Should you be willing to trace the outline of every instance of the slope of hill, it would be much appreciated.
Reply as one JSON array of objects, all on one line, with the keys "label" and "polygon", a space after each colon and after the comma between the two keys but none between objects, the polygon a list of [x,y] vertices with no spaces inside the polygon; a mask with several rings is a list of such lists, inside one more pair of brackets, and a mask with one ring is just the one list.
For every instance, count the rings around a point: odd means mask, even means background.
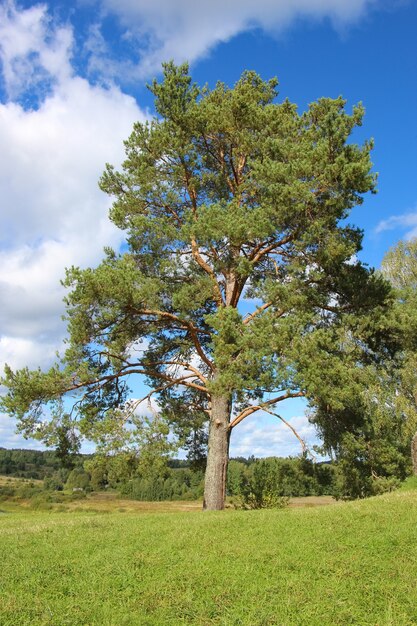
[{"label": "slope of hill", "polygon": [[259,625],[329,626],[351,624],[387,626],[417,625],[417,491],[408,490],[359,501],[318,508],[252,511],[144,513],[55,513],[36,512],[0,515],[1,590],[0,621],[2,626],[45,625],[180,625]]}]

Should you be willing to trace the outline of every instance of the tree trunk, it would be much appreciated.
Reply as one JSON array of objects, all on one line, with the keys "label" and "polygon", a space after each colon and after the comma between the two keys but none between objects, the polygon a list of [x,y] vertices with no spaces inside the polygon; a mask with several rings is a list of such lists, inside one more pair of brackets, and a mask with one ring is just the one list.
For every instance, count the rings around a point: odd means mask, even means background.
[{"label": "tree trunk", "polygon": [[209,431],[207,465],[205,475],[204,499],[203,506],[204,510],[220,510],[224,509],[224,505],[226,492],[226,481],[229,452],[230,431],[229,429],[231,405],[229,398],[222,396],[212,396],[211,401],[211,409]]},{"label": "tree trunk", "polygon": [[417,476],[417,431],[412,438],[411,447],[411,457],[413,468],[413,474]]}]

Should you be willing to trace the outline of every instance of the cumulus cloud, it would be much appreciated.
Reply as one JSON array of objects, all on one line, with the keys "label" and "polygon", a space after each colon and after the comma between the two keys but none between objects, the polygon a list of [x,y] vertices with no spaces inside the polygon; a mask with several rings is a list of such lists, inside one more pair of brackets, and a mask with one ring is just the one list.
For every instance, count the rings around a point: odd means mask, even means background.
[{"label": "cumulus cloud", "polygon": [[[69,27],[54,28],[49,19],[44,5],[19,11],[9,1],[1,10],[0,24],[1,55],[4,81],[7,88],[7,101],[0,104],[0,185],[1,191],[0,234],[0,368],[5,361],[14,367],[46,365],[61,345],[64,329],[61,321],[63,289],[59,283],[69,265],[89,266],[99,262],[104,245],[118,246],[122,235],[108,220],[109,199],[98,189],[97,181],[106,161],[119,162],[123,155],[122,140],[129,135],[133,122],[145,117],[133,98],[124,94],[115,86],[105,88],[92,85],[72,72],[71,63],[72,32]],[[34,107],[27,107],[20,97],[24,85],[31,86],[40,69],[42,78],[52,77],[52,90],[43,94]],[[34,87],[40,88],[39,80]]]},{"label": "cumulus cloud", "polygon": [[12,0],[7,0],[0,8],[0,57],[2,64],[4,81],[9,97],[15,98],[30,90],[32,96],[38,89],[42,92],[47,87],[51,88],[54,83],[66,80],[72,73],[69,61],[73,42],[72,30],[67,26],[56,26],[49,17],[43,5],[37,5],[23,11],[19,11]]},{"label": "cumulus cloud", "polygon": [[[279,456],[298,456],[302,451],[300,443],[288,427],[282,422],[277,419],[267,417],[261,415],[249,417],[240,425],[233,430],[231,442],[231,456],[239,456],[248,457],[252,454],[256,457]],[[305,442],[309,448],[319,443],[314,426],[309,423],[306,416],[300,415],[287,420]]]},{"label": "cumulus cloud", "polygon": [[[297,18],[308,18],[318,20],[329,18],[336,26],[348,24],[358,19],[375,0],[259,0],[255,3],[251,0],[212,0],[212,2],[196,2],[192,0],[155,0],[151,3],[147,0],[100,0],[102,10],[118,17],[124,30],[124,41],[131,42],[132,50],[136,51],[138,62],[135,68],[131,67],[126,69],[135,70],[136,75],[149,77],[160,69],[161,62],[173,58],[177,63],[186,60],[193,61],[207,54],[216,44],[227,41],[239,33],[257,28],[274,33],[281,31]],[[100,54],[104,54],[106,46],[99,29],[95,28],[92,38],[94,52],[100,53],[93,56],[96,70]],[[116,63],[115,70],[120,66]]]},{"label": "cumulus cloud", "polygon": [[19,448],[35,450],[40,450],[46,447],[38,441],[34,440],[26,440],[20,435],[15,433],[14,424],[8,416],[0,414],[0,446],[8,449],[15,448]]}]

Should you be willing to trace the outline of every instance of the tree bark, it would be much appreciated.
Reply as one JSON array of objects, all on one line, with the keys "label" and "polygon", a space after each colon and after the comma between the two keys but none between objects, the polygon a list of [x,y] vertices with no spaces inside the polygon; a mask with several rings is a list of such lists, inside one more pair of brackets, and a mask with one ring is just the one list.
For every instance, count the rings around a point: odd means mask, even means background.
[{"label": "tree bark", "polygon": [[412,438],[411,447],[411,457],[413,469],[413,474],[417,476],[417,431]]},{"label": "tree bark", "polygon": [[211,401],[211,410],[209,428],[208,453],[205,480],[203,510],[220,510],[224,509],[226,490],[226,485],[227,469],[229,457],[229,452],[230,432],[229,428],[231,407],[230,398],[222,396],[212,396]]}]

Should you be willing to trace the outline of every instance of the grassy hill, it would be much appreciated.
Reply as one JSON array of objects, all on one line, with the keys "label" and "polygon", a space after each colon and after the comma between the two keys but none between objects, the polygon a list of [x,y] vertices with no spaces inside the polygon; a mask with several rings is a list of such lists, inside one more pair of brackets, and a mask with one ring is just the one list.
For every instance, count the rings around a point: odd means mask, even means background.
[{"label": "grassy hill", "polygon": [[67,626],[180,625],[259,625],[330,626],[346,624],[384,626],[417,625],[417,490],[404,490],[364,501],[309,508],[291,508],[273,511],[227,511],[219,513],[203,513],[195,510],[162,512],[119,511],[95,513],[86,511],[66,512],[16,512],[0,515],[0,622],[1,626],[40,625]]}]

